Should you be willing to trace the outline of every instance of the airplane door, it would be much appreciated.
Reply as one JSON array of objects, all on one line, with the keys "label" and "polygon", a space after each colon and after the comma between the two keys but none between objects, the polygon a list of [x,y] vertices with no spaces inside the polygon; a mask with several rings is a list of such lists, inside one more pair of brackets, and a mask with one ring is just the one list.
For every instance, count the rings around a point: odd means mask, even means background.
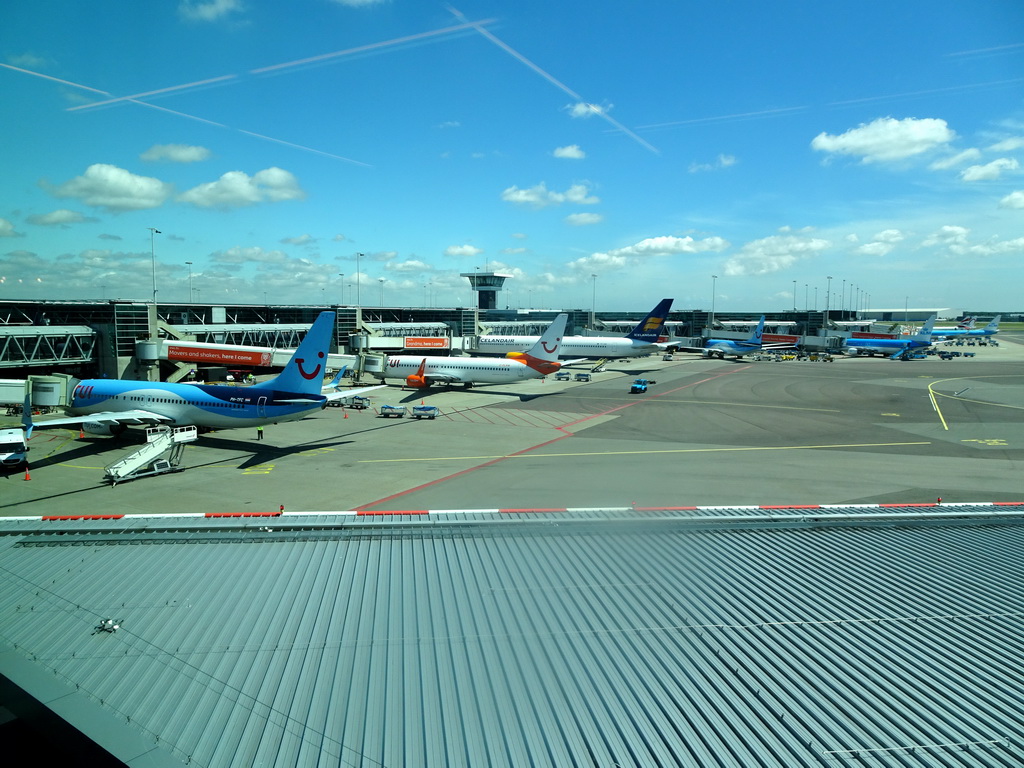
[{"label": "airplane door", "polygon": [[257,405],[257,415],[262,418],[266,418],[266,407],[267,399],[264,395],[258,398]]}]

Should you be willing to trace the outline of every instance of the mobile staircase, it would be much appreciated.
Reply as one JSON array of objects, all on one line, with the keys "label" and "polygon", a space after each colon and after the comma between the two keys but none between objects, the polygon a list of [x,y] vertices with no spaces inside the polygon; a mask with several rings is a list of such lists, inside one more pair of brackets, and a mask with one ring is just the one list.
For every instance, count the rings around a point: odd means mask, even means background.
[{"label": "mobile staircase", "polygon": [[112,485],[137,478],[179,470],[182,455],[186,443],[196,440],[198,435],[196,426],[173,427],[163,425],[146,429],[147,442],[139,449],[119,460],[105,467],[105,477]]}]

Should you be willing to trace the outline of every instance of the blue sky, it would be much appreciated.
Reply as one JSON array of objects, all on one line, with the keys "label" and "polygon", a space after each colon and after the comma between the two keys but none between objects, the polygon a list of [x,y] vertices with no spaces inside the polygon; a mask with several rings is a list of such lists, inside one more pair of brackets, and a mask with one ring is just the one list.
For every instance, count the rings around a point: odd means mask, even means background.
[{"label": "blue sky", "polygon": [[6,3],[0,28],[0,157],[0,299],[151,299],[153,254],[159,301],[183,302],[190,294],[205,302],[351,303],[420,306],[475,305],[462,272],[491,268],[513,274],[500,305],[644,310],[666,296],[678,307],[734,311],[824,307],[829,286],[831,306],[1021,308],[1024,270],[1024,5],[1018,0],[868,0],[858,3],[636,0],[627,3],[473,0],[208,0],[86,3],[33,0]]}]

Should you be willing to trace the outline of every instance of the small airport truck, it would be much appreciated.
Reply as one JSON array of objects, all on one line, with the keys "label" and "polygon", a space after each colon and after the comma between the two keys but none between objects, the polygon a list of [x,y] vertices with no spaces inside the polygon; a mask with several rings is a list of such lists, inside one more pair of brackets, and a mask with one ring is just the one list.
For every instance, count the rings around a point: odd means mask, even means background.
[{"label": "small airport truck", "polygon": [[654,381],[642,378],[638,378],[633,381],[630,388],[630,393],[647,393],[649,385],[654,384]]},{"label": "small airport truck", "polygon": [[19,468],[27,463],[27,453],[29,449],[26,443],[24,430],[20,428],[5,428],[0,430],[0,467],[7,468]]}]

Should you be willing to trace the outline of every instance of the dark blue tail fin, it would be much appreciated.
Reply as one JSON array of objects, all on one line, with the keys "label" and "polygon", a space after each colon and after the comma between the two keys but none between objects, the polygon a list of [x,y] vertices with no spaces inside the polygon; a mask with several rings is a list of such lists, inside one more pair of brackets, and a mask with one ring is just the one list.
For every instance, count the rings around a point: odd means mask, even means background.
[{"label": "dark blue tail fin", "polygon": [[292,357],[278,376],[261,384],[261,388],[270,388],[285,392],[320,395],[323,384],[324,373],[327,363],[327,357],[335,329],[335,312],[326,311],[319,314]]},{"label": "dark blue tail fin", "polygon": [[661,334],[674,299],[663,299],[658,305],[625,337],[634,340],[651,343],[657,342]]}]

